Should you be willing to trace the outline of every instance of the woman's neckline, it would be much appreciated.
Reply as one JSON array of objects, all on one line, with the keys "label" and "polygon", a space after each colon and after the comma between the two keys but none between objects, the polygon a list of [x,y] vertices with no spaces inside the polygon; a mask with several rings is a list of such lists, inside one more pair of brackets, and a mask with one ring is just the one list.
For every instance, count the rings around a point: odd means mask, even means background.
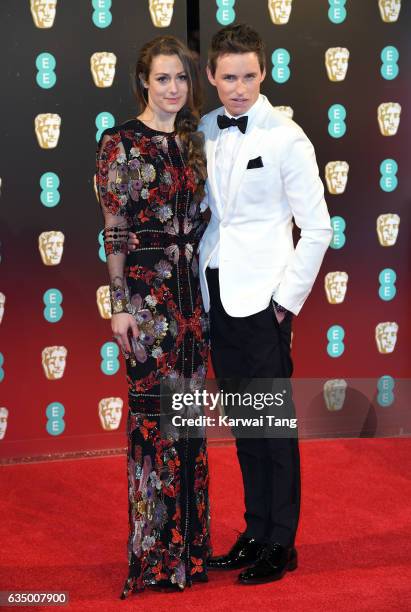
[{"label": "woman's neckline", "polygon": [[136,117],[135,120],[136,121],[140,123],[140,124],[144,126],[144,128],[150,131],[154,132],[158,134],[162,134],[166,135],[171,136],[175,135],[175,130],[169,132],[152,128],[140,119]]}]

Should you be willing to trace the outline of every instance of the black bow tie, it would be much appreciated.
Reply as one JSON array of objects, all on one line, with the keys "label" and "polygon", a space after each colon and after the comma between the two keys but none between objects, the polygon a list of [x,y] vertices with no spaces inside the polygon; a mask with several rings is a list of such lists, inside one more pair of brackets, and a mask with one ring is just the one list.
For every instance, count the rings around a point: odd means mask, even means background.
[{"label": "black bow tie", "polygon": [[248,116],[243,116],[237,119],[228,117],[227,115],[217,115],[217,124],[220,129],[224,129],[232,126],[236,126],[244,134],[246,131],[248,120]]}]

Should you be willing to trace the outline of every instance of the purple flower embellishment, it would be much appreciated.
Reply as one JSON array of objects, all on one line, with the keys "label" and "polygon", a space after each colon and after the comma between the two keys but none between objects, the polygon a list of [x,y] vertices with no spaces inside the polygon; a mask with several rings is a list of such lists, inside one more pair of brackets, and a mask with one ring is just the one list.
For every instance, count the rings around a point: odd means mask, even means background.
[{"label": "purple flower embellishment", "polygon": [[134,158],[130,160],[128,165],[129,165],[130,170],[134,171],[139,169],[141,164],[141,163],[138,159]]},{"label": "purple flower embellishment", "polygon": [[157,276],[162,280],[170,278],[171,276],[172,265],[167,261],[162,259],[154,266],[156,271],[157,271]]}]

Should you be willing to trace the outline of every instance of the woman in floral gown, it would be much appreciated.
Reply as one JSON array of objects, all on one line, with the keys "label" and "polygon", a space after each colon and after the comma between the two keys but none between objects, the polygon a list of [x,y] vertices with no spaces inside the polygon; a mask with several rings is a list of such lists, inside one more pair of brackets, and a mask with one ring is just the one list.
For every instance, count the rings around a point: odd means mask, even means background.
[{"label": "woman in floral gown", "polygon": [[[174,384],[188,378],[196,387],[205,378],[208,348],[207,321],[202,305],[198,275],[197,247],[204,228],[200,210],[206,171],[201,135],[196,130],[199,119],[199,87],[197,67],[187,48],[173,36],[163,36],[155,39],[142,48],[136,68],[136,90],[142,113],[138,117],[103,133],[97,151],[97,183],[105,224],[104,235],[110,281],[113,333],[126,359],[129,405],[127,429],[128,443],[129,538],[128,543],[129,574],[122,595],[150,586],[172,586],[182,589],[196,580],[207,581],[206,561],[210,553],[209,535],[208,472],[206,447],[204,438],[191,438],[183,428],[173,435],[165,435],[160,426],[160,382],[167,381]],[[127,254],[127,235],[130,230],[137,234],[139,245],[133,253]]]}]

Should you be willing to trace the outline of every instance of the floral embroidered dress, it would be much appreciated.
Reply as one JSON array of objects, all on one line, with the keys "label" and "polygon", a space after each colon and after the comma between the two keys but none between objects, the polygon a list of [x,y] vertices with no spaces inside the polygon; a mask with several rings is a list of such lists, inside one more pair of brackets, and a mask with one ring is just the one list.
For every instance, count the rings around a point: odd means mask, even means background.
[{"label": "floral embroidered dress", "polygon": [[[198,203],[193,200],[197,185],[193,172],[187,165],[177,135],[153,130],[137,119],[105,131],[98,146],[96,180],[105,221],[105,243],[110,279],[124,275],[129,297],[129,312],[135,317],[141,334],[133,344],[133,355],[126,360],[129,395],[128,438],[129,532],[128,546],[129,574],[122,596],[150,585],[175,585],[181,589],[194,580],[206,580],[206,560],[210,554],[209,533],[208,470],[206,446],[203,438],[192,439],[181,427],[177,435],[163,435],[160,426],[160,383],[163,379],[174,383],[184,378],[196,384],[205,378],[208,349],[207,319],[203,311],[198,276],[197,246],[204,228]],[[136,233],[139,240],[137,250],[127,255],[126,233],[130,230]]]}]

